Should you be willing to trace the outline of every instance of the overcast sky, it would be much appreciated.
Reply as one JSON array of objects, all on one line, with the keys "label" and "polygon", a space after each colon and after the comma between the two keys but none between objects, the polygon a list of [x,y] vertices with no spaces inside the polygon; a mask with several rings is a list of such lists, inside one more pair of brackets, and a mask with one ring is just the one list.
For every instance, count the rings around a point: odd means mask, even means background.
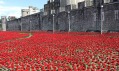
[{"label": "overcast sky", "polygon": [[21,9],[28,8],[28,6],[33,6],[38,8],[39,9],[43,8],[45,6],[43,5],[47,3],[47,0],[0,0],[0,17],[3,16],[13,16],[20,17],[21,15]]}]

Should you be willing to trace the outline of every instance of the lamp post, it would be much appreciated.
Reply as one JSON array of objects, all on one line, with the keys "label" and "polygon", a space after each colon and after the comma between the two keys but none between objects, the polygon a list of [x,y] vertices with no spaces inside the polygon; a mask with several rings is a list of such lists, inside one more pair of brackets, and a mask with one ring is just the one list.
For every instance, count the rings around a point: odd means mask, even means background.
[{"label": "lamp post", "polygon": [[101,34],[103,34],[103,5],[101,5]]},{"label": "lamp post", "polygon": [[30,28],[29,30],[31,31],[31,21],[30,19],[30,22],[29,27],[30,25],[29,29]]},{"label": "lamp post", "polygon": [[21,25],[21,32],[22,30],[22,22],[20,23]]},{"label": "lamp post", "polygon": [[39,22],[40,18],[38,16],[38,20],[39,28],[38,30],[42,29],[41,28],[40,21]]},{"label": "lamp post", "polygon": [[54,25],[54,18],[55,14],[53,14],[53,34],[55,32]]},{"label": "lamp post", "polygon": [[68,29],[69,27],[68,32],[72,31],[71,30],[71,26],[70,28],[71,25],[70,18],[70,11],[68,11],[68,22],[69,26]]}]

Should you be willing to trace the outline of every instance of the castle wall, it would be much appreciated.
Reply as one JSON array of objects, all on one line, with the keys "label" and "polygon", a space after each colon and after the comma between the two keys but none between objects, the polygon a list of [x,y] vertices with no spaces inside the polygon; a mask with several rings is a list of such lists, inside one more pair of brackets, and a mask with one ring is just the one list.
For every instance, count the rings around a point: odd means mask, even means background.
[{"label": "castle wall", "polygon": [[52,29],[53,25],[52,22],[53,24],[53,16],[51,15],[46,15],[48,16],[43,16],[42,21],[42,30],[46,31],[51,30],[53,30],[53,27]]},{"label": "castle wall", "polygon": [[[8,27],[7,30],[19,30],[19,29],[23,31],[32,31],[39,30],[48,31],[52,31],[53,29],[53,20],[54,22],[54,30],[57,31],[69,31],[69,24],[69,22],[71,26],[70,27],[71,28],[70,31],[81,31],[79,32],[84,31],[84,32],[89,31],[100,31],[102,30],[103,32],[112,31],[119,31],[119,4],[117,1],[116,3],[112,3],[106,4],[108,3],[104,4],[104,6],[102,8],[97,6],[97,7],[94,6],[84,7],[84,4],[83,3],[79,5],[82,5],[81,8],[70,11],[70,13],[65,12],[61,12],[57,14],[56,13],[53,18],[53,15],[44,15],[41,13],[39,13],[28,16],[20,18],[22,20],[18,20],[8,21],[7,23]],[[21,28],[19,28],[19,25],[21,25]],[[16,27],[13,26],[17,25],[16,26]]]},{"label": "castle wall", "polygon": [[55,23],[55,30],[60,31],[68,31],[68,17],[66,16],[68,16],[67,12],[63,12],[59,13],[57,16],[56,14]]},{"label": "castle wall", "polygon": [[103,9],[104,13],[102,14],[104,18],[103,20],[103,24],[102,22],[103,26],[103,31],[119,31],[119,3],[114,3],[116,4],[110,3],[112,4],[105,4]]},{"label": "castle wall", "polygon": [[7,26],[5,27],[7,27],[7,31],[20,31],[21,28],[20,23],[19,21],[21,20],[17,19],[16,20],[12,20],[7,22]]},{"label": "castle wall", "polygon": [[24,17],[14,20],[10,21],[7,22],[7,30],[10,31],[19,31],[17,30],[22,31],[32,31],[36,30],[34,31],[39,30],[41,29],[40,20],[40,16],[39,15],[41,14],[38,13],[36,14],[35,14]]}]

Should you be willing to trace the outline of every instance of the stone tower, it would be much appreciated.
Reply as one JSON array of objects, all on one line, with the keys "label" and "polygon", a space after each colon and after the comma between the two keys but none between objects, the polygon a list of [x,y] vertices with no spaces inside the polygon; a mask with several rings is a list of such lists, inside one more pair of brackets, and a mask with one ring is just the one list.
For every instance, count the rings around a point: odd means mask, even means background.
[{"label": "stone tower", "polygon": [[28,16],[29,15],[34,14],[39,12],[39,9],[35,7],[31,6],[30,5],[28,9],[22,9],[21,12],[22,17]]},{"label": "stone tower", "polygon": [[78,4],[79,2],[83,2],[85,0],[66,0],[66,5],[75,5],[76,7],[77,8],[78,8]]},{"label": "stone tower", "polygon": [[5,31],[6,31],[6,20],[7,22],[6,16],[3,16],[1,17],[2,21],[2,30]]},{"label": "stone tower", "polygon": [[22,17],[29,15],[29,9],[22,9],[21,11]]}]

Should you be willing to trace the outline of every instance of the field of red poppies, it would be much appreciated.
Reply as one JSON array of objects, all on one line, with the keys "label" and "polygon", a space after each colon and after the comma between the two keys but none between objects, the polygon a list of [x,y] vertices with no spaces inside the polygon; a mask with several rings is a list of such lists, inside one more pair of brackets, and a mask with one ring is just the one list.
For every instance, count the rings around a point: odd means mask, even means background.
[{"label": "field of red poppies", "polygon": [[101,35],[100,33],[96,33],[90,32],[91,33],[85,32],[77,32],[65,33],[61,32],[55,33],[54,34],[50,32],[0,32],[0,70],[10,69],[8,70],[13,71],[119,71],[119,33],[105,33]]}]

